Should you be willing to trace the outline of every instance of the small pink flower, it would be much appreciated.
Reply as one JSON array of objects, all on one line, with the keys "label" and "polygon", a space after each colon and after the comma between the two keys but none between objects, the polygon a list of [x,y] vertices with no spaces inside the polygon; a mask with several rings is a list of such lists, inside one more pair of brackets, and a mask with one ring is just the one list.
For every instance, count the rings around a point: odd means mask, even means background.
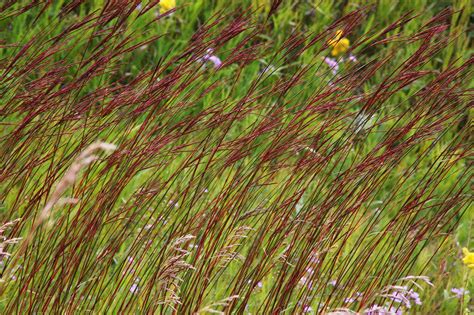
[{"label": "small pink flower", "polygon": [[138,278],[136,278],[134,282],[130,288],[130,292],[134,294],[138,293],[139,289],[138,282],[141,280]]},{"label": "small pink flower", "polygon": [[313,312],[313,310],[311,306],[307,306],[307,305],[303,307],[303,313],[309,313]]},{"label": "small pink flower", "polygon": [[352,62],[357,62],[357,58],[353,55],[351,55],[353,54],[349,55],[348,59]]},{"label": "small pink flower", "polygon": [[133,293],[137,293],[138,291],[138,286],[137,284],[133,284],[130,289],[130,292]]},{"label": "small pink flower", "polygon": [[214,50],[210,48],[207,51],[207,52],[203,57],[198,59],[198,61],[202,63],[206,63],[208,61],[212,62],[214,64],[214,68],[217,69],[221,68],[222,62],[218,56],[213,55]]},{"label": "small pink flower", "polygon": [[220,67],[222,64],[221,60],[220,60],[217,56],[213,55],[209,57],[209,61],[213,62],[216,69],[220,68]]},{"label": "small pink flower", "polygon": [[334,59],[327,57],[326,58],[325,56],[324,61],[331,69],[333,74],[335,75],[339,69],[339,65],[337,61]]},{"label": "small pink flower", "polygon": [[452,288],[451,291],[453,293],[456,295],[456,298],[461,299],[466,295],[469,294],[469,291],[464,289],[465,288]]}]

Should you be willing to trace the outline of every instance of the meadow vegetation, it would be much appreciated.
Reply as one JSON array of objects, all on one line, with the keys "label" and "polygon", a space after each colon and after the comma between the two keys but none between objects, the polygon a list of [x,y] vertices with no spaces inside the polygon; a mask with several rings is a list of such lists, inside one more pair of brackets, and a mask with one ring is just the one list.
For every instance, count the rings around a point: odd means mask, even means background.
[{"label": "meadow vegetation", "polygon": [[0,309],[2,313],[130,313],[197,314],[220,313],[256,314],[467,314],[474,310],[474,256],[472,196],[472,116],[473,92],[472,6],[468,0],[363,1],[359,0],[258,0],[66,1],[5,1],[0,4],[0,271]]}]

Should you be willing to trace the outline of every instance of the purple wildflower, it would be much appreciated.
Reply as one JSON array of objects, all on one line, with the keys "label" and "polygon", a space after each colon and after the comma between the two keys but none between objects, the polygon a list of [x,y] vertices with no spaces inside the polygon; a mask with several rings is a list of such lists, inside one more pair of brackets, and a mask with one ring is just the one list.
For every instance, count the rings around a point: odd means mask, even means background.
[{"label": "purple wildflower", "polygon": [[139,289],[138,282],[139,284],[140,278],[136,278],[134,282],[130,288],[130,292],[134,294],[138,293]]},{"label": "purple wildflower", "polygon": [[306,286],[310,289],[312,289],[313,285],[313,282],[306,276],[302,276],[304,277],[301,277],[299,282],[301,286]]},{"label": "purple wildflower", "polygon": [[397,289],[391,293],[388,297],[395,302],[403,304],[407,308],[411,308],[413,302],[417,305],[421,305],[422,303],[418,293],[412,289],[408,290],[409,289],[405,286],[401,287],[394,287]]},{"label": "purple wildflower", "polygon": [[202,58],[198,59],[198,61],[204,63],[208,61],[212,62],[214,64],[214,68],[217,69],[221,68],[222,62],[219,57],[216,56],[212,54],[214,51],[213,49],[209,48],[207,51],[207,52]]},{"label": "purple wildflower", "polygon": [[349,61],[353,62],[357,62],[357,59],[354,55],[350,54],[348,58],[349,60]]},{"label": "purple wildflower", "polygon": [[134,283],[130,288],[130,292],[135,294],[136,292],[137,294],[139,287],[138,289],[138,284]]},{"label": "purple wildflower", "polygon": [[411,308],[411,303],[408,297],[406,297],[403,293],[399,292],[393,292],[390,298],[395,302],[404,304],[407,308]]},{"label": "purple wildflower", "polygon": [[306,305],[306,306],[303,307],[303,313],[309,313],[313,312],[313,310],[311,306]]},{"label": "purple wildflower", "polygon": [[216,56],[215,55],[211,55],[209,58],[209,61],[213,62],[216,69],[220,68],[220,67],[222,64],[221,60]]},{"label": "purple wildflower", "polygon": [[456,298],[460,299],[464,297],[465,295],[469,294],[469,291],[464,289],[465,288],[452,288],[451,291],[453,293],[456,295]]},{"label": "purple wildflower", "polygon": [[327,57],[326,58],[325,56],[324,61],[331,69],[333,74],[335,75],[337,72],[339,68],[339,66],[338,62],[334,59]]},{"label": "purple wildflower", "polygon": [[411,289],[408,293],[409,298],[415,302],[415,304],[420,305],[422,305],[422,303],[418,293],[415,291]]}]

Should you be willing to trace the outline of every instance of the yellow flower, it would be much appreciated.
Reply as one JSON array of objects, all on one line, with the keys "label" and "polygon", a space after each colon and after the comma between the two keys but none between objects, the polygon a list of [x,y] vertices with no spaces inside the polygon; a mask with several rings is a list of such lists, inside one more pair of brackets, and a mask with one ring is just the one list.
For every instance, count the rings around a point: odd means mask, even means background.
[{"label": "yellow flower", "polygon": [[333,47],[331,54],[333,56],[338,56],[344,53],[349,49],[350,43],[349,39],[342,37],[343,32],[341,31],[343,30],[338,30],[336,33],[335,37],[329,40],[328,43],[329,46]]},{"label": "yellow flower", "polygon": [[160,14],[163,14],[176,7],[176,1],[174,0],[162,0],[159,2],[160,6]]},{"label": "yellow flower", "polygon": [[472,269],[474,269],[474,252],[470,252],[467,248],[463,248],[462,250],[464,255],[463,262],[466,266]]}]

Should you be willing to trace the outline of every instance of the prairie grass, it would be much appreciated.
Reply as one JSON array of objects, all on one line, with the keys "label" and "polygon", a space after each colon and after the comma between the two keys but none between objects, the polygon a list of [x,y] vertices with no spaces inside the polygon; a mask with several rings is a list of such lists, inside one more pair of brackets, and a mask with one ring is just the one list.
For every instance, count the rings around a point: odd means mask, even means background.
[{"label": "prairie grass", "polygon": [[[0,210],[1,310],[5,313],[194,313],[433,314],[463,314],[472,311],[473,272],[463,264],[461,247],[473,249],[472,172],[472,32],[469,28],[472,10],[467,1],[330,1],[177,1],[177,7],[165,12],[157,1],[78,1],[8,1],[0,6],[0,99],[1,127]],[[338,32],[351,44],[339,56],[331,56]]]}]

